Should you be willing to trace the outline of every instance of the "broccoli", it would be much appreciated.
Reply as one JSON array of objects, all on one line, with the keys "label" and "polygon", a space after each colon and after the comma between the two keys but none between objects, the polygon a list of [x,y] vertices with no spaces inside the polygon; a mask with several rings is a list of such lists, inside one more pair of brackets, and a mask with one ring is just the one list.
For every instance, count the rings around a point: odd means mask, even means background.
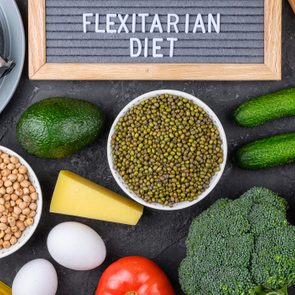
[{"label": "broccoli", "polygon": [[187,255],[179,267],[179,277],[182,288],[186,295],[288,295],[287,288],[295,284],[295,227],[289,224],[286,218],[287,201],[266,188],[255,187],[251,189],[236,200],[224,199],[219,200],[193,220],[186,243]]}]

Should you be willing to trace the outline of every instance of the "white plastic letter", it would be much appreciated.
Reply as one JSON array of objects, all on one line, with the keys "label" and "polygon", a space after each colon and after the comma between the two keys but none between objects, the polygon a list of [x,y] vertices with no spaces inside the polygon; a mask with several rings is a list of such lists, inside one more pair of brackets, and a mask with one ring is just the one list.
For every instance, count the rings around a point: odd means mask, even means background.
[{"label": "white plastic letter", "polygon": [[206,30],[203,19],[201,14],[198,14],[196,19],[193,31],[194,35],[200,27],[200,29],[201,29],[204,35],[206,32]]},{"label": "white plastic letter", "polygon": [[211,33],[212,33],[212,24],[214,28],[214,29],[218,35],[220,32],[220,26],[221,22],[220,20],[221,16],[220,18],[220,14],[219,12],[216,16],[217,20],[215,21],[214,17],[211,13],[209,14],[208,15],[208,32]]},{"label": "white plastic letter", "polygon": [[115,22],[110,19],[118,17],[117,16],[117,14],[107,14],[106,17],[106,29],[107,33],[114,33],[118,32],[114,29],[111,29],[111,27],[115,25]]},{"label": "white plastic letter", "polygon": [[159,42],[163,42],[163,38],[154,38],[153,41],[153,57],[156,58],[162,58],[163,56],[163,54],[161,53],[157,53],[158,50],[161,50],[161,46],[156,44]]},{"label": "white plastic letter", "polygon": [[87,33],[87,25],[90,25],[91,23],[91,21],[89,21],[88,22],[87,17],[92,17],[94,16],[93,13],[83,13],[83,32],[86,33]]},{"label": "white plastic letter", "polygon": [[189,33],[190,21],[190,15],[188,14],[186,14],[185,19],[185,33],[188,34]]},{"label": "white plastic letter", "polygon": [[97,13],[96,12],[95,19],[96,17],[95,26],[95,32],[98,33],[105,33],[105,30],[103,29],[99,29],[100,17],[101,16]]},{"label": "white plastic letter", "polygon": [[129,17],[129,14],[126,14],[123,18],[121,14],[118,14],[118,19],[119,19],[121,23],[118,29],[118,33],[121,33],[124,28],[125,33],[129,33],[129,30],[126,24],[127,21]]},{"label": "white plastic letter", "polygon": [[[141,41],[137,38],[130,38],[130,57],[135,58],[140,56],[142,50],[142,46]],[[137,52],[135,52],[134,46],[136,42],[137,44]]]},{"label": "white plastic letter", "polygon": [[134,12],[132,15],[132,33],[135,33],[136,31],[136,15]]},{"label": "white plastic letter", "polygon": [[141,18],[142,26],[142,33],[145,33],[146,31],[146,18],[150,15],[147,13],[141,13],[137,15]]},{"label": "white plastic letter", "polygon": [[[179,21],[179,16],[176,14],[168,14],[167,17],[167,32],[170,33],[171,33],[171,28],[174,27],[174,29],[175,33],[179,33],[178,25]],[[173,22],[172,19],[172,18],[174,18]]]},{"label": "white plastic letter", "polygon": [[172,58],[174,55],[174,50],[175,42],[179,41],[178,40],[178,38],[167,38],[167,41],[170,41],[170,47],[169,56]]},{"label": "white plastic letter", "polygon": [[157,27],[157,30],[161,33],[163,33],[163,30],[161,22],[158,14],[155,14],[154,17],[152,24],[151,23],[150,33],[154,33],[154,32]]}]

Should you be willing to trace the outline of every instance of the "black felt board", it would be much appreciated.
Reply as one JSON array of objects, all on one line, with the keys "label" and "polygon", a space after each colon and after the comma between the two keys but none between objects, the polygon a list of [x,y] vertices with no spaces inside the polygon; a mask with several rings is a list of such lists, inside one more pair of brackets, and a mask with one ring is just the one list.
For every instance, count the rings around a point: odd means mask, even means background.
[{"label": "black felt board", "polygon": [[[54,63],[79,62],[84,63],[92,62],[97,63],[248,63],[262,64],[264,60],[264,0],[246,0],[240,1],[232,0],[133,0],[46,0],[46,31],[47,63]],[[155,14],[159,14],[164,33],[140,33],[141,22],[136,25],[136,33],[95,33],[95,16],[87,18],[94,23],[89,25],[87,33],[83,33],[83,13],[100,13],[101,28],[105,28],[106,14],[129,14],[127,25],[131,31],[132,13],[148,13],[146,28],[149,30]],[[178,38],[174,51],[174,57],[169,57],[170,42],[162,42],[163,58],[152,58],[151,40],[149,44],[148,57],[130,58],[130,39],[133,37],[145,39],[174,37]],[[195,33],[185,34],[185,15],[190,13],[190,32],[193,28],[198,13],[202,14],[206,30],[204,35],[200,29]],[[208,33],[208,13],[216,14],[220,12],[221,18],[220,33]],[[173,13],[179,15],[179,33],[167,33],[167,13]],[[120,21],[115,18],[115,29],[119,28]]]}]

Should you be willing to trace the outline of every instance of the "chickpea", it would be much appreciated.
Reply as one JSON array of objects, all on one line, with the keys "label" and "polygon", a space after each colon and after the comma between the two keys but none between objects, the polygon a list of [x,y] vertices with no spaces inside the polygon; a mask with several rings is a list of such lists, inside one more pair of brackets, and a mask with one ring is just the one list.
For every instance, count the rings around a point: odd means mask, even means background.
[{"label": "chickpea", "polygon": [[9,218],[8,216],[8,222],[11,227],[15,226],[16,222],[14,217],[10,216]]},{"label": "chickpea", "polygon": [[17,175],[18,174],[18,170],[16,169],[15,168],[12,172],[13,175]]},{"label": "chickpea", "polygon": [[20,189],[20,184],[17,182],[16,181],[13,185],[13,189],[15,190]]},{"label": "chickpea", "polygon": [[33,224],[34,222],[35,221],[31,218],[27,218],[29,219],[25,220],[24,224],[27,226],[29,226]]},{"label": "chickpea", "polygon": [[28,195],[24,195],[22,198],[24,202],[30,203],[31,201],[31,197]]},{"label": "chickpea", "polygon": [[23,193],[22,189],[16,189],[15,192],[16,195],[21,196],[23,195]]},{"label": "chickpea", "polygon": [[6,180],[4,183],[5,188],[6,187],[8,187],[12,186],[12,182],[10,180]]},{"label": "chickpea", "polygon": [[23,193],[24,195],[28,195],[30,193],[29,189],[25,187],[24,189],[23,187]]},{"label": "chickpea", "polygon": [[10,162],[10,161],[9,157],[5,157],[3,160],[3,161],[5,164],[9,164]]},{"label": "chickpea", "polygon": [[30,184],[29,181],[25,180],[20,183],[21,187],[26,188],[28,188]]},{"label": "chickpea", "polygon": [[12,186],[10,186],[6,188],[6,193],[10,195],[12,194],[14,190]]},{"label": "chickpea", "polygon": [[26,209],[22,210],[22,214],[25,215],[29,215],[31,210],[28,208],[24,208]]},{"label": "chickpea", "polygon": [[18,231],[14,233],[14,235],[16,238],[20,238],[22,233],[21,232],[19,229]]},{"label": "chickpea", "polygon": [[21,221],[24,221],[26,218],[27,217],[23,214],[22,213],[19,217],[20,222]]},{"label": "chickpea", "polygon": [[15,194],[12,194],[11,196],[11,200],[16,201],[18,198],[19,197]]},{"label": "chickpea", "polygon": [[28,173],[27,172],[27,168],[25,166],[21,165],[18,169],[19,173],[24,174]]},{"label": "chickpea", "polygon": [[0,230],[6,231],[5,230],[9,227],[4,223],[0,223]]},{"label": "chickpea", "polygon": [[31,217],[35,217],[36,215],[36,211],[31,211],[29,215]]},{"label": "chickpea", "polygon": [[8,177],[6,176],[10,175],[10,170],[6,169],[4,169],[3,171],[2,169],[1,175],[5,177]]},{"label": "chickpea", "polygon": [[22,202],[19,204],[19,208],[22,210],[26,209],[29,205],[29,204],[25,202]]},{"label": "chickpea", "polygon": [[12,236],[10,240],[10,244],[12,245],[16,244],[17,240],[15,236]]},{"label": "chickpea", "polygon": [[24,175],[20,174],[17,174],[17,180],[18,182],[22,182],[25,178],[24,179]]},{"label": "chickpea", "polygon": [[4,197],[5,201],[10,201],[11,196],[9,194],[5,194]]},{"label": "chickpea", "polygon": [[18,215],[21,214],[22,210],[17,206],[15,206],[14,209],[14,213]]},{"label": "chickpea", "polygon": [[30,184],[29,189],[30,193],[32,193],[36,191],[34,187],[31,185]]},{"label": "chickpea", "polygon": [[17,176],[13,174],[11,174],[7,177],[9,181],[14,182],[17,180]]},{"label": "chickpea", "polygon": [[16,233],[18,231],[18,227],[17,226],[13,226],[12,228],[11,226],[11,231],[12,233]]},{"label": "chickpea", "polygon": [[17,158],[13,156],[10,158],[10,162],[14,164],[20,163],[19,162],[18,158]]},{"label": "chickpea", "polygon": [[35,211],[37,208],[37,204],[35,203],[31,203],[29,206],[30,209]]},{"label": "chickpea", "polygon": [[24,229],[24,225],[23,221],[18,220],[16,223],[16,225],[20,230]]},{"label": "chickpea", "polygon": [[30,193],[30,197],[33,199],[31,200],[37,200],[38,198],[38,196],[36,192],[35,192],[31,194]]},{"label": "chickpea", "polygon": [[4,232],[7,234],[11,233],[11,229],[12,228],[8,227],[7,228]]},{"label": "chickpea", "polygon": [[3,248],[8,249],[11,245],[9,241],[4,241],[3,244]]},{"label": "chickpea", "polygon": [[9,241],[10,240],[12,235],[9,233],[8,233],[4,236],[3,240],[4,238],[4,241]]},{"label": "chickpea", "polygon": [[11,171],[15,169],[15,165],[13,163],[9,162],[7,166],[7,169],[11,170]]},{"label": "chickpea", "polygon": [[2,216],[0,219],[0,223],[2,223],[6,224],[8,221],[8,220],[7,216]]},{"label": "chickpea", "polygon": [[34,223],[34,218],[36,215],[38,195],[28,176],[28,169],[20,163],[18,157],[11,156],[4,152],[0,151],[0,250],[4,248],[6,249],[13,245],[15,245],[25,229]]}]

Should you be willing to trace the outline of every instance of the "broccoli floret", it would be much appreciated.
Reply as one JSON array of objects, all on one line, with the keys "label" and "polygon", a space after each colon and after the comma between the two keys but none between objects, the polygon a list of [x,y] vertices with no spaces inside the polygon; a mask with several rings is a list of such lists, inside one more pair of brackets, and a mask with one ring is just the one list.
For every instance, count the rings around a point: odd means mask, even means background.
[{"label": "broccoli floret", "polygon": [[286,227],[277,227],[261,234],[257,239],[253,255],[251,270],[256,283],[267,289],[278,289],[295,284],[295,227],[290,225]]},{"label": "broccoli floret", "polygon": [[[247,268],[239,268],[221,267],[223,268],[213,269],[204,275],[201,279],[201,287],[203,291],[202,295],[203,294],[216,294],[229,295],[233,294],[250,295],[255,295],[256,286],[252,280],[251,274]],[[212,277],[214,279],[212,282]]]},{"label": "broccoli floret", "polygon": [[288,222],[286,218],[286,213],[276,209],[276,208],[271,205],[267,204],[254,204],[249,214],[249,219],[251,227],[251,231],[257,236],[267,231],[277,227],[283,227],[288,225]]},{"label": "broccoli floret", "polygon": [[287,204],[285,200],[266,188],[253,188],[235,200],[221,199],[198,216],[192,223],[186,243],[187,249],[187,256],[180,265],[179,274],[181,285],[186,295],[266,295],[287,295],[287,288],[295,283],[295,227],[288,224],[286,217]]}]

